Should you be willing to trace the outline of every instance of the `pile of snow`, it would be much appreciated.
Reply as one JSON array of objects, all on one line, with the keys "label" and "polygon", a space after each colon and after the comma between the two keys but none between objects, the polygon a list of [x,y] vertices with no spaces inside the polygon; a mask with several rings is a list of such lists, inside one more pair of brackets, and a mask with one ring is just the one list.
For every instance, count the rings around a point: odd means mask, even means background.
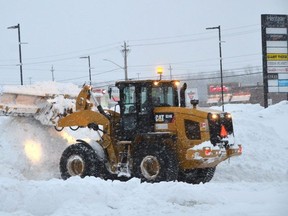
[{"label": "pile of snow", "polygon": [[[225,105],[225,111],[231,112],[233,116],[236,143],[243,144],[243,155],[222,163],[217,167],[215,175],[211,182],[206,184],[194,185],[178,182],[165,182],[154,184],[142,183],[134,178],[127,182],[113,181],[105,181],[97,178],[89,177],[82,179],[78,177],[71,178],[66,181],[61,180],[58,165],[63,150],[77,138],[83,138],[97,139],[97,134],[93,131],[82,129],[75,132],[68,129],[59,133],[52,127],[42,125],[34,118],[0,117],[0,193],[1,197],[0,208],[0,215],[8,216],[54,215],[126,215],[199,215],[260,215],[275,216],[287,214],[288,188],[288,132],[287,128],[288,116],[288,102],[284,101],[265,109],[258,105]],[[41,157],[33,157],[33,151],[40,152]]]},{"label": "pile of snow", "polygon": [[233,119],[235,137],[236,143],[243,144],[243,156],[231,159],[229,164],[224,166],[219,166],[215,176],[215,180],[228,181],[248,181],[252,182],[277,181],[287,181],[288,177],[288,159],[287,155],[288,151],[288,131],[287,127],[288,117],[288,101],[284,101],[265,109],[259,105],[244,104],[234,105],[226,105],[224,110],[232,113]]}]

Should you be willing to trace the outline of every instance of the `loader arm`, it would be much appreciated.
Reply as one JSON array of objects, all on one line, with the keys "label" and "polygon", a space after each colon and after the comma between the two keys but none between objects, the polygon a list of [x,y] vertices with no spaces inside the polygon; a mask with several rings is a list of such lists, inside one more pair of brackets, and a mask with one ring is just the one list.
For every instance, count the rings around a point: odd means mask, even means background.
[{"label": "loader arm", "polygon": [[65,117],[61,118],[58,122],[58,127],[68,127],[75,126],[86,127],[91,123],[95,123],[99,125],[102,125],[105,132],[106,131],[108,134],[110,131],[110,126],[109,128],[110,123],[108,119],[100,113],[90,110],[81,110],[68,115]]}]

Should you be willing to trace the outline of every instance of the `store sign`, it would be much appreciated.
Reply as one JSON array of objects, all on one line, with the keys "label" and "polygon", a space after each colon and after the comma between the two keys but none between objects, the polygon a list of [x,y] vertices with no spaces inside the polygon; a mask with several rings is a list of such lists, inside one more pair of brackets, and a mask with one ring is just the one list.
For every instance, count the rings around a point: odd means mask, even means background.
[{"label": "store sign", "polygon": [[274,67],[272,66],[268,68],[268,73],[287,73],[288,75],[288,67]]},{"label": "store sign", "polygon": [[[209,86],[209,92],[212,93],[218,93],[222,92],[222,90],[221,86]],[[223,92],[228,92],[229,88],[224,85],[223,86]]]},{"label": "store sign", "polygon": [[288,54],[286,53],[267,53],[267,60],[270,61],[287,61],[288,59]]},{"label": "store sign", "polygon": [[263,68],[264,86],[267,93],[272,92],[288,92],[287,87],[288,87],[287,83],[286,74],[288,77],[288,52],[287,54],[288,46],[288,15],[274,15],[269,14],[269,15],[261,15],[262,35],[262,40],[263,62]]}]

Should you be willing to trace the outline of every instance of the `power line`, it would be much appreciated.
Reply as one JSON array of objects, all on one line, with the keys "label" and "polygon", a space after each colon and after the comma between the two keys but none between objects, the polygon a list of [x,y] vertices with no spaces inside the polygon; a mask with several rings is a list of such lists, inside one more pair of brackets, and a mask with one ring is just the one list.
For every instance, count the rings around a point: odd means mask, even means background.
[{"label": "power line", "polygon": [[[163,40],[179,38],[195,36],[198,36],[210,34],[210,33],[205,31],[205,32],[196,33],[188,34],[177,35],[173,36],[157,37],[152,38],[140,39],[128,40],[131,42],[135,42],[148,41]],[[232,30],[245,28],[250,27],[261,26],[258,24],[252,24],[250,25],[240,26],[231,28],[227,28],[221,29],[225,32],[226,31],[230,31]]]},{"label": "power line", "polygon": [[[224,71],[227,75],[227,72],[232,71],[229,73],[236,73],[237,71],[241,71],[249,69],[258,69],[262,66],[249,66],[251,67],[247,67],[233,68],[225,69]],[[203,75],[205,74],[206,75],[218,73],[218,70],[215,70],[211,71],[204,71],[192,73],[196,75],[200,73]],[[93,76],[108,73],[119,70],[121,69],[117,68],[115,69],[114,69],[97,73],[92,73]],[[86,78],[86,76],[80,76],[82,77],[77,77],[66,79],[58,80],[58,82],[67,81],[75,80],[79,79]],[[173,74],[174,79],[176,77],[186,76],[189,74],[185,73],[187,74]],[[174,71],[178,70],[174,68],[173,68]]]},{"label": "power line", "polygon": [[[186,78],[190,75],[186,74],[182,74],[182,78],[177,75],[173,75],[173,79],[179,80],[182,81],[197,81],[213,79],[220,79],[220,76],[214,76],[195,78]],[[227,71],[225,70],[224,72],[226,71],[226,75],[223,76],[223,78],[243,77],[247,76],[251,76],[259,74],[262,74],[262,71],[246,73],[238,74],[227,75]],[[109,81],[98,82],[97,85],[93,85],[98,88],[110,85],[115,83],[115,80],[107,80]],[[159,78],[155,75],[156,76],[151,76],[143,77],[140,79],[147,80],[152,79],[157,79]],[[214,73],[219,71],[210,71],[211,74],[212,72]],[[102,85],[105,83],[110,83],[107,85]],[[137,77],[133,78],[131,79],[138,79],[138,77],[136,78]],[[257,68],[260,66],[255,66],[253,67]],[[246,68],[242,68],[243,71]],[[235,71],[230,72],[233,73],[235,73]],[[198,76],[200,75],[198,74],[194,74]],[[207,76],[207,71],[205,73]],[[200,74],[203,75],[203,72]],[[184,76],[185,78],[183,78]]]},{"label": "power line", "polygon": [[[29,58],[25,58],[25,61],[29,60],[33,60],[49,58],[57,57],[61,56],[65,56],[81,52],[85,52],[93,50],[96,50],[108,47],[111,47],[104,50],[96,52],[90,53],[90,55],[94,55],[108,51],[116,48],[116,46],[120,45],[120,42],[116,42],[108,44],[92,48],[85,49],[68,52],[54,55],[50,55],[46,56]],[[168,41],[148,43],[138,44],[130,45],[131,47],[136,46],[150,46],[163,45],[183,43],[187,43],[201,41],[216,38],[211,36],[212,37],[204,37],[196,38],[181,40]],[[139,42],[152,41],[182,38],[194,36],[208,35],[210,33],[204,32],[199,33],[172,36],[164,37],[159,37],[143,39],[129,40],[130,41]],[[75,56],[50,60],[31,62],[26,63],[25,65],[39,64],[56,62],[69,60],[80,57],[79,56],[79,55]],[[258,31],[260,28],[256,30],[249,30],[224,34],[222,35],[227,36],[240,36],[246,34],[252,33]],[[240,26],[236,27],[223,29],[224,33],[226,31],[231,31],[246,28],[252,27],[259,26],[259,24],[252,24],[250,25]],[[3,64],[5,65],[0,65],[1,66],[13,66],[16,64]],[[7,60],[3,60],[4,62],[11,61],[13,61],[11,59]],[[1,59],[0,62],[3,62]]]},{"label": "power line", "polygon": [[[141,46],[156,46],[161,45],[174,44],[185,43],[202,41],[216,38],[213,36],[209,36],[211,37],[204,37],[196,38],[181,40],[173,40],[160,42],[142,43],[131,45],[131,47],[134,46],[136,47]],[[231,33],[225,33],[224,32],[223,37],[228,37],[239,36],[243,35],[257,32],[261,30],[262,29],[259,28],[255,29]],[[140,42],[143,41],[149,41],[165,40],[165,39],[166,38],[157,38],[153,39],[151,38],[144,40],[146,39],[139,40]],[[208,35],[208,33],[195,33],[197,34],[193,34],[190,36],[203,35]],[[176,39],[174,38],[184,37],[188,37],[186,36],[180,36],[176,37],[167,37],[166,39]],[[136,41],[138,40],[133,40]],[[236,27],[235,29],[237,29]]]},{"label": "power line", "polygon": [[[77,77],[66,79],[58,80],[58,82],[61,82],[75,80],[85,78],[87,78],[87,76],[80,76],[82,77]],[[112,70],[105,71],[98,73],[91,73],[91,75],[96,76],[96,75],[100,75],[106,73],[108,73],[113,72],[121,69],[117,68],[116,69],[112,69]]]},{"label": "power line", "polygon": [[[102,50],[97,52],[92,52],[91,55],[100,53],[108,51],[112,49],[114,49],[121,45],[120,44],[119,42],[114,42],[116,43],[112,43],[96,47],[92,48],[85,49],[79,50],[68,52],[53,55],[41,56],[39,57],[25,58],[25,60],[45,59],[53,57],[65,56],[73,54],[76,55],[76,53],[80,53],[86,52],[88,51],[102,49],[104,50]],[[0,60],[0,62],[7,61],[15,61],[15,59],[8,59],[4,60]],[[77,54],[77,57],[79,57],[78,54]],[[107,48],[105,49],[102,48]],[[108,48],[109,47],[111,48]],[[82,54],[79,54],[80,55]]]},{"label": "power line", "polygon": [[[113,43],[101,46],[94,48],[85,49],[77,51],[64,53],[55,55],[51,55],[47,56],[30,58],[25,58],[25,62],[26,61],[25,65],[30,65],[41,64],[57,62],[70,60],[79,57],[79,55],[70,57],[53,59],[41,61],[31,62],[27,62],[27,60],[32,60],[48,58],[55,57],[63,56],[73,54],[77,52],[87,51],[92,50],[99,49],[111,46],[113,45],[113,47],[107,49],[92,53],[89,55],[95,55],[101,53],[103,53],[116,48],[115,44],[116,45],[119,45],[119,42],[115,43]],[[132,47],[150,46],[165,45],[173,44],[186,43],[201,41],[206,40],[213,39],[216,37],[213,36],[209,37],[204,37],[181,40],[157,42],[129,45]],[[173,39],[177,38],[186,37],[206,35],[208,34],[207,32],[199,33],[183,35],[173,36],[168,37],[150,38],[146,39],[132,40],[133,41],[147,41],[160,40]],[[255,30],[249,30],[245,31],[235,32],[225,34],[225,36],[231,36],[229,37],[238,36],[255,32]],[[245,26],[242,26],[223,30],[225,31],[229,31],[237,29],[245,28],[253,26],[253,27],[256,25],[249,25]],[[15,64],[2,64],[4,65],[0,65],[1,66],[15,66]],[[11,60],[7,60],[5,61],[9,61]]]}]

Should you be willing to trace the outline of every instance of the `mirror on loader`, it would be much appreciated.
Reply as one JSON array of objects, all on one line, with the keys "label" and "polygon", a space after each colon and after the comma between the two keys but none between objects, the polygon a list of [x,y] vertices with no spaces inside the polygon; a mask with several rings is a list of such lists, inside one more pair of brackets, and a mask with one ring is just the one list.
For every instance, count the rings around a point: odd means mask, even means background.
[{"label": "mirror on loader", "polygon": [[109,86],[108,91],[109,99],[111,99],[112,95],[112,88],[110,87]]},{"label": "mirror on loader", "polygon": [[120,98],[119,100],[119,90],[116,86],[112,85],[114,86],[109,86],[108,89],[109,100],[112,102],[119,102]]}]

